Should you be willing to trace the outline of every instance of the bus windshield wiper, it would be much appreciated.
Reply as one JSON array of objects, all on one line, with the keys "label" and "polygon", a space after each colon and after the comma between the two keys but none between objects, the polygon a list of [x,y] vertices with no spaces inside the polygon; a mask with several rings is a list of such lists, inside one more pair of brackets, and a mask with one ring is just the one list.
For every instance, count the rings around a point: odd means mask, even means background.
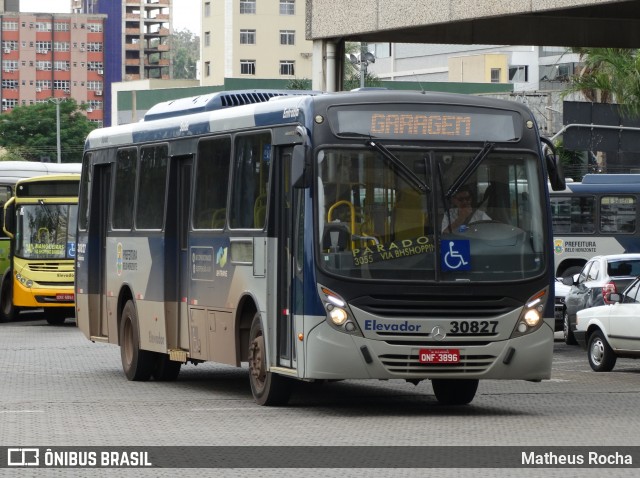
[{"label": "bus windshield wiper", "polygon": [[446,194],[446,198],[451,198],[457,191],[467,180],[471,176],[486,157],[493,149],[495,147],[495,143],[485,143],[483,147],[475,156],[451,185]]},{"label": "bus windshield wiper", "polygon": [[42,199],[38,199],[38,203],[43,209],[51,222],[52,228],[53,226],[54,228],[57,223],[51,213],[51,212]]},{"label": "bus windshield wiper", "polygon": [[397,168],[398,172],[402,176],[415,187],[422,192],[430,192],[430,187],[398,158],[383,145],[371,138],[365,142],[365,144],[381,153],[383,157],[387,159],[391,164]]}]

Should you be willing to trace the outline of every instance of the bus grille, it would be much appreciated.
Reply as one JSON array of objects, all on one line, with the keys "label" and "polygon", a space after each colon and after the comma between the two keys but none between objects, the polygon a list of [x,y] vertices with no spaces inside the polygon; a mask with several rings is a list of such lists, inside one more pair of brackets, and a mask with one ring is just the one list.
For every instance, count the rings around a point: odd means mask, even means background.
[{"label": "bus grille", "polygon": [[37,272],[47,272],[64,271],[73,272],[74,268],[73,263],[64,263],[48,262],[43,263],[29,263],[27,267],[32,271]]},{"label": "bus grille", "polygon": [[493,364],[497,357],[493,355],[473,355],[469,354],[460,356],[460,362],[455,364],[424,364],[419,362],[418,355],[385,354],[378,357],[381,362],[389,373],[398,374],[405,374],[414,376],[421,374],[428,376],[440,374],[461,373],[480,373],[486,371]]},{"label": "bus grille", "polygon": [[354,306],[374,315],[387,318],[425,318],[429,317],[454,318],[491,318],[506,314],[522,306],[517,301],[504,297],[480,297],[467,298],[458,296],[452,297],[441,297],[436,298],[414,295],[392,296],[377,295],[361,297],[349,302]]}]

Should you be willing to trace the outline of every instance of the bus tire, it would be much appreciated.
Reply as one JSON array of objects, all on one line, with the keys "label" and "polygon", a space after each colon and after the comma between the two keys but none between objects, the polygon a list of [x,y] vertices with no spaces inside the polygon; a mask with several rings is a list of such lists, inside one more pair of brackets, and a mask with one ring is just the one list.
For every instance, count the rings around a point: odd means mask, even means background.
[{"label": "bus tire", "polygon": [[432,385],[436,398],[441,405],[467,405],[474,399],[480,381],[476,379],[432,379]]},{"label": "bus tire", "polygon": [[155,362],[155,353],[150,351],[140,350],[139,323],[135,306],[130,299],[125,305],[122,313],[120,327],[120,335],[121,359],[124,373],[129,380],[134,381],[144,381],[149,380],[154,370]]},{"label": "bus tire", "polygon": [[180,373],[182,363],[177,361],[170,360],[168,354],[157,354],[155,366],[152,374],[154,379],[158,381],[175,381]]},{"label": "bus tire", "polygon": [[13,305],[12,276],[9,270],[3,277],[0,293],[0,322],[10,322],[16,320],[18,315],[19,309]]},{"label": "bus tire", "polygon": [[256,312],[251,325],[249,339],[249,377],[252,394],[256,403],[265,406],[272,406],[283,405],[287,403],[290,397],[292,384],[290,379],[266,370],[267,366],[264,336],[259,312]]},{"label": "bus tire", "polygon": [[608,372],[612,370],[616,364],[617,358],[612,349],[609,345],[603,334],[600,330],[596,330],[589,338],[588,347],[588,361],[593,371],[600,372]]},{"label": "bus tire", "polygon": [[67,308],[45,308],[44,314],[46,315],[46,320],[48,324],[53,325],[63,325],[67,317],[73,316],[73,309]]}]

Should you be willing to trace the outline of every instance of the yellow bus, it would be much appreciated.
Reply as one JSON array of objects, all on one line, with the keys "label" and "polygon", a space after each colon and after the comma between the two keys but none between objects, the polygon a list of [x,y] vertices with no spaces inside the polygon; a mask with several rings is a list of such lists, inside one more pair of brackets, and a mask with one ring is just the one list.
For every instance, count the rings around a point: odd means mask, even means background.
[{"label": "yellow bus", "polygon": [[44,309],[47,322],[53,325],[62,324],[66,318],[74,316],[74,263],[76,247],[77,207],[80,174],[59,174],[27,178],[16,181],[14,194],[4,205],[3,231],[9,239],[8,267],[3,272],[0,290],[0,321],[10,321],[15,319],[19,311],[31,309]]}]

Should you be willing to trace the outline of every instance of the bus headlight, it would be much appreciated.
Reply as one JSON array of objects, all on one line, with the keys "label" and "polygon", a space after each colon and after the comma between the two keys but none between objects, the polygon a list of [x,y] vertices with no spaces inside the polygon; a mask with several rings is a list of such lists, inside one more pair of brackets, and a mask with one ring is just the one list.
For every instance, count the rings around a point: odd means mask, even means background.
[{"label": "bus headlight", "polygon": [[537,293],[528,300],[523,308],[515,328],[510,338],[515,338],[533,332],[541,327],[544,322],[543,317],[544,309],[548,298],[547,287]]},{"label": "bus headlight", "polygon": [[33,285],[33,281],[30,279],[28,279],[21,274],[20,273],[16,273],[16,280],[21,284],[30,289]]},{"label": "bus headlight", "polygon": [[318,285],[318,291],[327,315],[327,323],[337,330],[346,333],[363,336],[346,302],[341,296],[329,289],[321,285]]}]

